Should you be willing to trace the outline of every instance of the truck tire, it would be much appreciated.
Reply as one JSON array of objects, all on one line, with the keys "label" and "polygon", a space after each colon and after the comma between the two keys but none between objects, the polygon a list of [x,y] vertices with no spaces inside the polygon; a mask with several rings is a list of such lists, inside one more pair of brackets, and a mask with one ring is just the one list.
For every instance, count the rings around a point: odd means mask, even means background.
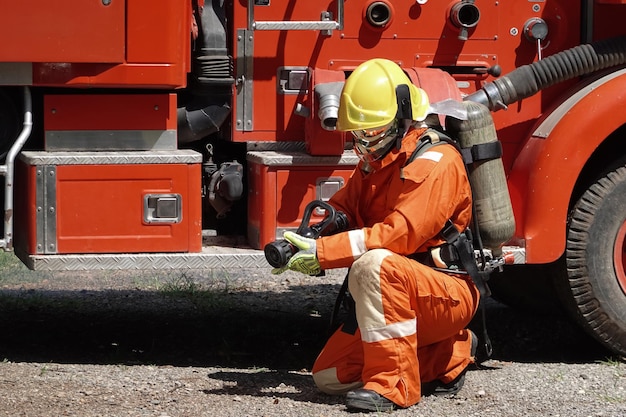
[{"label": "truck tire", "polygon": [[573,208],[568,226],[565,259],[566,273],[555,275],[557,290],[565,307],[580,325],[604,346],[619,355],[626,356],[626,166],[620,166],[607,173],[586,189]]}]

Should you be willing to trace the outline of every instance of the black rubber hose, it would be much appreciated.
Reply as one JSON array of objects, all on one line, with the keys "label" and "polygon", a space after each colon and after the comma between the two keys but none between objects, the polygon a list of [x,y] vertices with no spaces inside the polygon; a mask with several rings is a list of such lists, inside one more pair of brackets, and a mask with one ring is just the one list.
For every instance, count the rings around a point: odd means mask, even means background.
[{"label": "black rubber hose", "polygon": [[178,143],[185,143],[199,140],[220,130],[222,125],[228,118],[231,112],[232,90],[231,86],[234,82],[231,56],[227,56],[227,39],[224,0],[206,0],[202,8],[194,1],[194,13],[198,27],[199,35],[194,53],[192,77],[190,81],[189,88],[194,97],[191,101],[178,109]]},{"label": "black rubber hose", "polygon": [[469,95],[463,99],[480,103],[495,111],[505,108],[510,104],[533,95],[541,90],[563,81],[618,65],[626,64],[626,36],[621,36],[575,47],[545,58],[537,62],[520,67],[492,82],[486,84],[479,90]]}]

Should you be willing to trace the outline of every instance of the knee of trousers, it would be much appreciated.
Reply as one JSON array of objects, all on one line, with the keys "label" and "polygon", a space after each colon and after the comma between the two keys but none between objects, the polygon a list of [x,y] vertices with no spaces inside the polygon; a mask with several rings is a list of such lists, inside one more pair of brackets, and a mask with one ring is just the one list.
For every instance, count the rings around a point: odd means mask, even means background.
[{"label": "knee of trousers", "polygon": [[367,252],[354,262],[350,269],[348,280],[350,293],[354,296],[357,297],[364,292],[369,293],[373,291],[380,292],[380,278],[381,266],[385,258],[392,255],[394,253],[386,249],[374,249]]}]

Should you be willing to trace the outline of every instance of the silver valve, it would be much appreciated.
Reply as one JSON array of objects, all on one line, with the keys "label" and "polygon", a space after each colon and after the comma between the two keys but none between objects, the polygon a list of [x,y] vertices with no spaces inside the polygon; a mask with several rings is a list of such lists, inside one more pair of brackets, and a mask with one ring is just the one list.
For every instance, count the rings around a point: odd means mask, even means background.
[{"label": "silver valve", "polygon": [[548,25],[543,19],[534,17],[528,20],[524,25],[523,33],[526,38],[530,41],[536,43],[537,47],[537,51],[538,59],[541,60],[542,58],[542,43],[546,38],[548,34]]}]

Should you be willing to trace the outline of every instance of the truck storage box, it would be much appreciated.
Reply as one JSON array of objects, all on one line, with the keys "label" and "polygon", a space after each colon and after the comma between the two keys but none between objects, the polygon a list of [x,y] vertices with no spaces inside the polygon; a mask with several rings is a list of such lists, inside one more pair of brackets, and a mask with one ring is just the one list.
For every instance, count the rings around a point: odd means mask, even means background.
[{"label": "truck storage box", "polygon": [[[253,248],[261,249],[268,243],[282,237],[284,230],[294,230],[300,225],[305,206],[312,200],[328,200],[345,182],[350,176],[358,161],[353,152],[349,151],[340,156],[316,157],[296,152],[291,153],[265,152],[248,152],[247,158],[250,195],[248,197],[248,242]],[[323,219],[325,213],[314,213],[310,223],[316,223]]]},{"label": "truck storage box", "polygon": [[16,250],[31,254],[141,253],[152,252],[201,252],[201,154],[188,150],[168,151],[118,152],[22,152],[17,165],[21,182],[15,185],[26,191],[16,203],[16,229],[15,244]]}]

